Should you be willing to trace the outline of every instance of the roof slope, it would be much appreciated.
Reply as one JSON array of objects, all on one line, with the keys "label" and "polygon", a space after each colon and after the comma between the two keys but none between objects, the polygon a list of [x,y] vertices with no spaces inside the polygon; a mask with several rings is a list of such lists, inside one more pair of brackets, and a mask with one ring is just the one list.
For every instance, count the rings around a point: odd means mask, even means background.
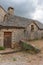
[{"label": "roof slope", "polygon": [[35,21],[35,22],[40,29],[43,29],[43,24],[36,20]]},{"label": "roof slope", "polygon": [[5,26],[11,26],[15,27],[13,26],[20,27],[25,27],[33,21],[35,22],[40,29],[43,29],[43,24],[35,20],[29,19],[22,17],[16,16],[12,16],[8,18],[10,19],[9,20],[1,22],[0,21],[0,25]]},{"label": "roof slope", "polygon": [[7,12],[0,4],[0,8],[2,8],[7,14]]}]

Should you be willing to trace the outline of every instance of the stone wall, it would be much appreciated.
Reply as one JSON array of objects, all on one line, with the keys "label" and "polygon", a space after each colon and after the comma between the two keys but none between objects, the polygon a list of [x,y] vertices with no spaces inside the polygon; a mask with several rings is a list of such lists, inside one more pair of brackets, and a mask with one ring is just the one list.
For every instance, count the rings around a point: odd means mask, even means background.
[{"label": "stone wall", "polygon": [[24,30],[22,29],[15,29],[13,33],[12,31],[13,36],[12,34],[13,39],[12,42],[14,43],[15,42],[19,42],[19,40],[23,39],[24,35]]},{"label": "stone wall", "polygon": [[27,26],[28,27],[24,30],[25,29],[0,29],[0,46],[3,46],[4,44],[4,32],[12,32],[12,48],[13,46],[13,45],[19,42],[20,40],[25,39],[29,40],[30,39],[39,39],[43,38],[43,30],[39,30],[36,25],[32,23],[34,26],[34,32],[31,32],[31,24]]},{"label": "stone wall", "polygon": [[43,30],[39,31],[40,34],[39,35],[42,40],[43,38]]},{"label": "stone wall", "polygon": [[17,43],[22,39],[24,38],[24,33],[23,35],[24,30],[22,29],[1,29],[0,32],[0,46],[3,46],[4,44],[4,32],[12,32],[12,46],[16,43]]},{"label": "stone wall", "polygon": [[[27,33],[24,34],[28,37],[25,38],[29,40],[30,38],[31,40],[34,39],[40,39],[42,35],[41,34],[41,30],[38,29],[37,25],[36,25],[32,22],[31,24],[27,26],[26,31]],[[31,25],[34,25],[34,31],[31,31]]]},{"label": "stone wall", "polygon": [[0,46],[3,46],[4,41],[3,39],[4,35],[3,37],[4,32],[3,34],[2,30],[0,30]]},{"label": "stone wall", "polygon": [[3,21],[4,16],[6,13],[3,8],[0,7],[0,22]]}]

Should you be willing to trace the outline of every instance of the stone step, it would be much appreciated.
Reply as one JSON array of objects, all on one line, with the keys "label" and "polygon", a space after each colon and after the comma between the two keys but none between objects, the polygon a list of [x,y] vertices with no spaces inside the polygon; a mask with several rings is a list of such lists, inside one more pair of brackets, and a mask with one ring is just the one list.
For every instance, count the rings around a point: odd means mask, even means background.
[{"label": "stone step", "polygon": [[22,50],[18,50],[10,49],[6,49],[1,51],[0,50],[0,54],[9,54],[19,52]]}]

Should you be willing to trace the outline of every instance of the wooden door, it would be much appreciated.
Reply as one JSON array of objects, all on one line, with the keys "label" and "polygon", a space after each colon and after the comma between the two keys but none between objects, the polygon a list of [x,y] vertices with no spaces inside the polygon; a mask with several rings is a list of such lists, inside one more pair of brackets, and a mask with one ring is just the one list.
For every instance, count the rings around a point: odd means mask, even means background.
[{"label": "wooden door", "polygon": [[4,47],[7,48],[11,48],[11,42],[12,38],[11,40],[12,36],[12,33],[10,32],[4,32]]}]

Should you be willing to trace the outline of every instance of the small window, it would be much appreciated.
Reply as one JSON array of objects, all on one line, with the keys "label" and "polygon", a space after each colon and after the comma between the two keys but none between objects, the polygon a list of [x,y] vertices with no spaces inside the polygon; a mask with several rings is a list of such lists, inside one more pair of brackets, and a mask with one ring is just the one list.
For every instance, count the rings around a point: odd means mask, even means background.
[{"label": "small window", "polygon": [[34,25],[31,25],[31,31],[34,31]]}]

